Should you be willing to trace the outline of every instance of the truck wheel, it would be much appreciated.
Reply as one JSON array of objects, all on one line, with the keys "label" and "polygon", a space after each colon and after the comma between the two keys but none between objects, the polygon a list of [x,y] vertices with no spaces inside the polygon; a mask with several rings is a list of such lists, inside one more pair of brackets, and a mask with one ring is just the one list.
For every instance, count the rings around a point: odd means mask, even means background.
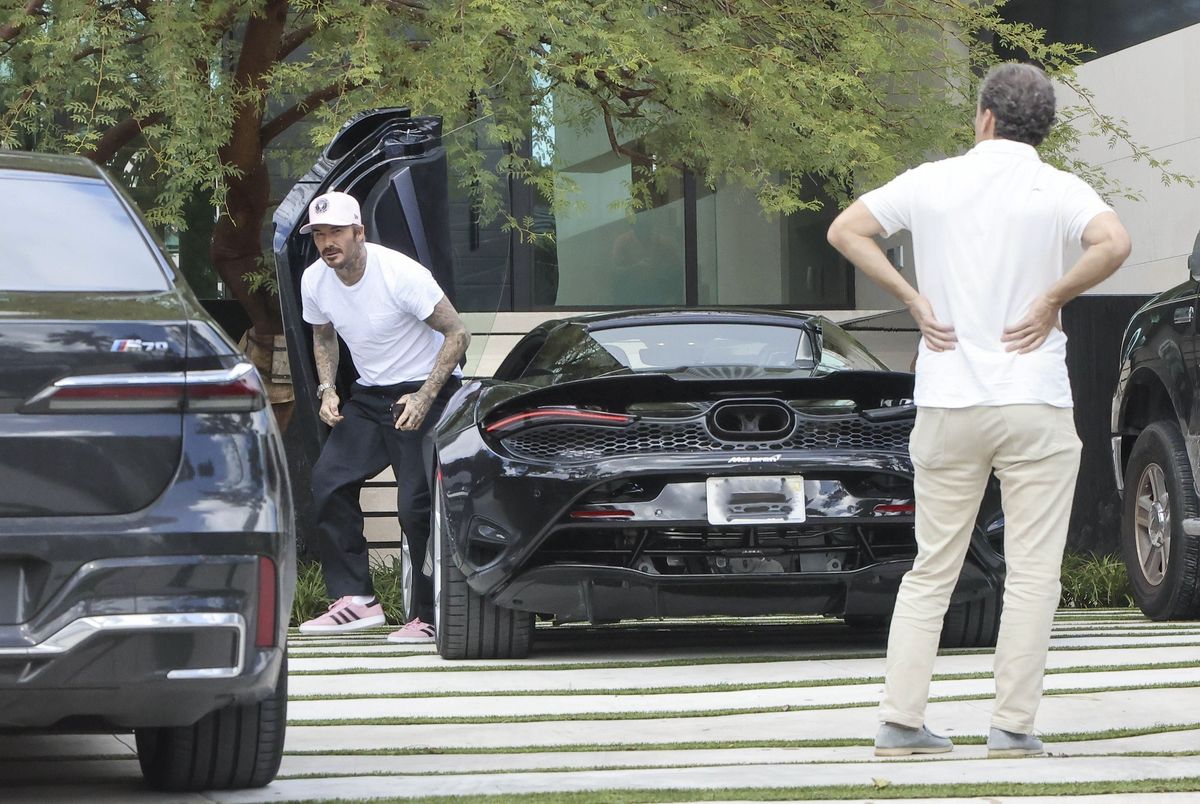
[{"label": "truck wheel", "polygon": [[1171,422],[1156,422],[1142,431],[1134,445],[1126,471],[1121,536],[1121,551],[1130,580],[1135,602],[1146,615],[1155,620],[1188,619],[1200,616],[1200,538],[1183,533],[1182,520],[1196,516],[1200,511],[1185,443],[1179,428]]},{"label": "truck wheel", "polygon": [[136,729],[135,735],[139,761],[147,786],[157,790],[176,792],[193,792],[206,790],[260,788],[271,782],[277,774],[282,756],[286,724],[287,694],[287,659],[285,654],[274,693],[261,702],[229,706],[208,714],[191,726]]},{"label": "truck wheel", "polygon": [[436,638],[438,653],[445,659],[474,659],[523,658],[528,655],[533,640],[534,614],[500,607],[495,605],[472,589],[450,555],[449,532],[444,518],[442,482],[439,476],[435,479],[433,493],[433,517],[431,538],[433,550],[434,592],[437,615]]}]

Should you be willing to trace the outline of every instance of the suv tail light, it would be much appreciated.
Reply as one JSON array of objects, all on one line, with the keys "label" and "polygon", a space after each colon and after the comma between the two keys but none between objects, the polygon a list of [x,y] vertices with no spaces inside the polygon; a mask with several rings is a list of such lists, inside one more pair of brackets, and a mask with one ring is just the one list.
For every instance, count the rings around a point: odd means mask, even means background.
[{"label": "suv tail light", "polygon": [[266,403],[265,392],[252,364],[241,362],[228,369],[112,375],[88,375],[62,378],[30,399],[22,408],[23,413],[44,413],[221,412],[242,412],[262,409]]},{"label": "suv tail light", "polygon": [[544,407],[525,411],[500,418],[486,425],[484,430],[490,434],[502,435],[531,426],[551,424],[573,424],[624,427],[636,421],[638,417],[631,415],[579,409],[572,407]]}]

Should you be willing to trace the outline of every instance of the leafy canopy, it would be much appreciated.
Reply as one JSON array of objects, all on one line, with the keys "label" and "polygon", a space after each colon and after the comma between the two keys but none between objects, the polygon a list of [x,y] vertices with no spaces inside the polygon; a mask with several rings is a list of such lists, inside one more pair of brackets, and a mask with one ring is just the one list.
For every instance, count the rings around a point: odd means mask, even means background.
[{"label": "leafy canopy", "polygon": [[[789,212],[816,204],[808,176],[841,201],[851,188],[873,187],[906,167],[969,146],[977,78],[996,58],[994,44],[1028,56],[1079,93],[1080,105],[1059,111],[1062,122],[1042,151],[1050,159],[1083,174],[1107,194],[1130,194],[1091,167],[1073,163],[1069,150],[1082,132],[1098,134],[1131,149],[1169,181],[1186,180],[1131,141],[1119,121],[1099,113],[1071,75],[1082,46],[1044,43],[1042,31],[1001,19],[1001,3],[942,0],[515,0],[0,0],[0,146],[83,153],[155,180],[154,221],[178,223],[188,194],[199,187],[221,201],[287,131],[304,124],[304,164],[350,115],[370,107],[401,106],[444,117],[447,131],[465,128],[476,136],[451,136],[451,161],[485,213],[502,213],[498,182],[506,174],[522,177],[560,204],[570,201],[554,172],[553,126],[601,126],[613,150],[634,158],[636,191],[691,170],[710,186],[729,181],[753,188],[766,211]],[[475,146],[480,141],[503,145],[508,156],[490,166]]]}]

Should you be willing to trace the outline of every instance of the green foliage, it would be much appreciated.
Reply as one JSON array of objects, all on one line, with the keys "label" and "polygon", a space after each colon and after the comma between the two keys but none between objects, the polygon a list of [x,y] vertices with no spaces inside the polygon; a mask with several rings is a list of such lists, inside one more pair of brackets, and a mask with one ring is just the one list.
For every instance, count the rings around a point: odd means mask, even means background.
[{"label": "green foliage", "polygon": [[[301,561],[298,567],[296,591],[291,614],[290,626],[294,627],[325,612],[333,600],[329,597],[323,578],[319,561]],[[390,623],[401,624],[406,621],[402,605],[401,564],[399,557],[385,558],[371,557],[370,572],[376,595]]]},{"label": "green foliage", "polygon": [[[452,163],[484,218],[502,214],[505,179],[519,177],[556,205],[571,204],[571,194],[553,169],[564,157],[553,150],[555,127],[594,128],[615,153],[633,162],[633,204],[645,203],[645,187],[662,187],[686,168],[710,185],[727,182],[749,186],[768,212],[789,212],[818,204],[810,178],[839,201],[935,154],[953,154],[969,143],[977,77],[994,59],[993,41],[1042,64],[1079,96],[1043,153],[1083,173],[1109,196],[1133,194],[1069,155],[1080,135],[1099,135],[1153,167],[1166,182],[1190,181],[1131,141],[1122,121],[1104,115],[1072,76],[1083,46],[1044,43],[1041,30],[1001,20],[999,4],[956,0],[684,0],[649,5],[641,0],[453,0],[449,2],[330,0],[218,0],[211,2],[147,2],[143,0],[0,0],[0,145],[85,153],[112,164],[123,175],[132,148],[156,186],[151,220],[179,224],[185,199],[200,187],[221,207],[230,182],[259,171],[265,146],[297,154],[291,164],[305,164],[350,115],[369,107],[398,106],[444,117]],[[258,200],[237,226],[262,226],[268,203]],[[497,164],[485,162],[476,146],[482,143],[499,145],[506,154]],[[302,143],[282,136],[302,121],[308,126]],[[529,233],[530,221],[508,219],[507,226]]]},{"label": "green foliage", "polygon": [[1129,607],[1135,605],[1125,565],[1119,557],[1111,555],[1069,554],[1064,556],[1061,578],[1062,589],[1060,606],[1068,608],[1098,608]]}]

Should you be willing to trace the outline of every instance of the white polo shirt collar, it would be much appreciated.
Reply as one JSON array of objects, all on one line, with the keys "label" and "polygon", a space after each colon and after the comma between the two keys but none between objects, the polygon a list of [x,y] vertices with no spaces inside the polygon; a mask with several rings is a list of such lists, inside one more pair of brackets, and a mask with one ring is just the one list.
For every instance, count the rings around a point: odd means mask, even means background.
[{"label": "white polo shirt collar", "polygon": [[1035,148],[1029,144],[1007,139],[992,139],[979,142],[967,153],[976,154],[1007,154],[1035,160],[1041,160]]}]

